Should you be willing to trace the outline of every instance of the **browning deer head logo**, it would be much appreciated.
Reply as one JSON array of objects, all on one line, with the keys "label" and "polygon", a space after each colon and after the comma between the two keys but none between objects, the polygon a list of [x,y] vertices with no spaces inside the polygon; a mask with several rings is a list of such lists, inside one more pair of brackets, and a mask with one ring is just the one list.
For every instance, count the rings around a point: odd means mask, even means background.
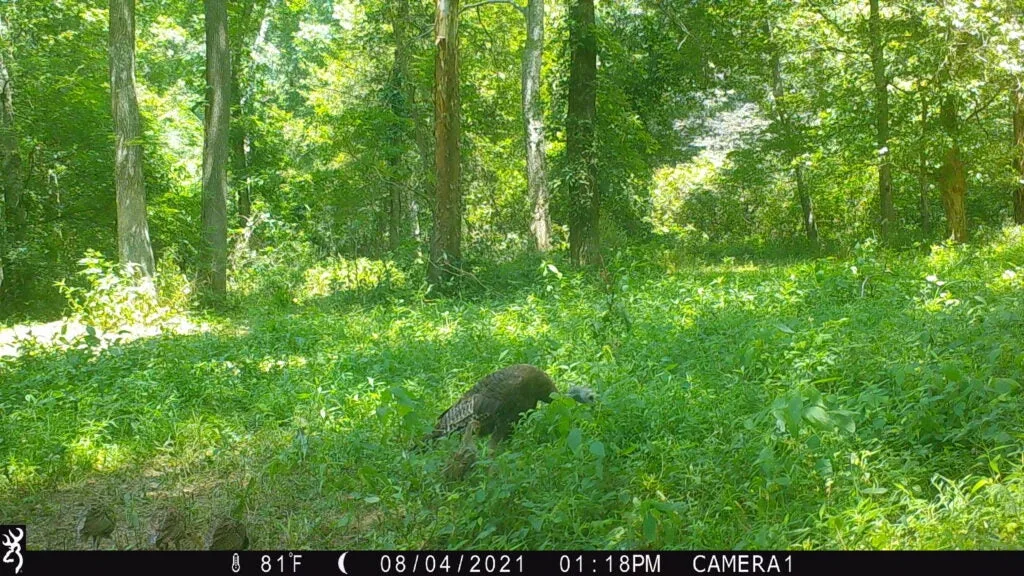
[{"label": "browning deer head logo", "polygon": [[1,560],[5,564],[10,564],[18,562],[14,569],[14,574],[19,574],[23,564],[23,558],[21,552],[22,548],[21,543],[25,535],[23,528],[19,527],[7,530],[7,533],[2,535],[2,545],[8,549]]}]

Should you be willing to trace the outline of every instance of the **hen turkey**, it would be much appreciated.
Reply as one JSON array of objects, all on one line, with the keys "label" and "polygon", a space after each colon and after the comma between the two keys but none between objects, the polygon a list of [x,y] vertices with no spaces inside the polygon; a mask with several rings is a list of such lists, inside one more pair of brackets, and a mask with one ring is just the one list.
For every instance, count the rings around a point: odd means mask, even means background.
[{"label": "hen turkey", "polygon": [[[536,407],[538,402],[550,402],[551,394],[558,391],[551,378],[543,370],[528,364],[520,364],[507,367],[490,374],[481,379],[454,404],[440,416],[430,437],[437,438],[464,429],[471,420],[478,422],[480,435],[491,435],[491,445],[495,444],[505,438],[511,431],[512,427],[525,412]],[[595,396],[591,390],[578,386],[571,386],[566,394],[581,403],[592,403]]]}]

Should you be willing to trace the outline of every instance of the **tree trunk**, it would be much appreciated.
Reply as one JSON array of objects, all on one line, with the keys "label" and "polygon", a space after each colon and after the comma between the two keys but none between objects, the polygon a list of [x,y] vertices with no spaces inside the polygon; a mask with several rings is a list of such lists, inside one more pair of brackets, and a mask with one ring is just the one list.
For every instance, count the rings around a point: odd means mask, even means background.
[{"label": "tree trunk", "polygon": [[230,161],[232,169],[232,183],[237,195],[236,204],[238,225],[242,227],[246,225],[251,214],[251,202],[248,172],[248,156],[246,146],[247,133],[245,128],[243,104],[240,97],[241,93],[238,71],[239,66],[232,66],[231,93],[234,100],[234,118],[230,132]]},{"label": "tree trunk", "polygon": [[[395,62],[405,99],[405,108],[413,123],[415,145],[422,164],[421,176],[422,180],[422,198],[434,198],[434,160],[431,154],[429,128],[416,103],[416,84],[410,73],[410,40],[407,34],[407,26],[410,18],[409,13],[408,0],[393,0],[395,8],[392,22],[395,45]],[[420,238],[419,217],[419,206],[414,194],[409,194],[409,217],[412,227],[413,238]]]},{"label": "tree trunk", "polygon": [[150,241],[146,210],[141,138],[141,125],[135,88],[135,0],[110,0],[109,43],[111,97],[115,139],[115,181],[117,205],[117,229],[119,260],[122,264],[136,266],[146,277],[155,274],[154,258]]},{"label": "tree trunk", "polygon": [[940,110],[940,121],[948,143],[943,159],[943,163],[939,176],[939,183],[943,205],[946,214],[948,235],[956,242],[963,242],[967,240],[967,225],[965,199],[966,193],[966,177],[958,141],[958,114],[954,97],[952,94],[944,96]]},{"label": "tree trunk", "polygon": [[530,226],[536,249],[540,251],[548,251],[551,245],[551,223],[549,211],[549,198],[547,184],[544,117],[540,97],[540,90],[544,36],[544,0],[530,0],[526,9],[527,37],[523,61],[523,76],[522,81],[524,122],[526,133],[526,158],[528,187],[533,205],[533,212]]},{"label": "tree trunk", "polygon": [[[802,221],[806,236],[811,243],[817,245],[818,237],[813,201],[805,181],[801,160],[802,138],[798,124],[790,119],[785,110],[782,101],[785,91],[781,65],[781,60],[778,46],[773,45],[771,49],[771,59],[772,77],[771,84],[774,112],[782,133],[783,144],[790,161],[794,166],[794,178],[797,198],[801,207]],[[772,36],[772,30],[770,24],[767,30],[768,36]]]},{"label": "tree trunk", "polygon": [[817,244],[818,238],[813,202],[806,185],[803,173],[803,168],[802,164],[798,163],[795,168],[794,173],[797,192],[802,212],[802,219],[806,235],[812,244]]},{"label": "tree trunk", "polygon": [[869,28],[871,60],[874,78],[876,135],[879,160],[878,177],[881,223],[881,232],[883,240],[891,240],[896,223],[896,216],[893,199],[890,154],[888,149],[889,127],[888,81],[883,50],[883,39],[879,10],[879,0],[870,0]]},{"label": "tree trunk", "polygon": [[230,56],[228,46],[228,30],[226,0],[204,0],[205,10],[207,103],[206,111],[203,168],[201,282],[213,295],[223,295],[226,291],[227,245],[227,220],[226,213],[228,145],[230,125]]},{"label": "tree trunk", "polygon": [[250,113],[249,98],[254,84],[253,51],[261,44],[266,33],[268,22],[267,13],[271,2],[264,0],[244,0],[241,4],[241,13],[235,18],[229,8],[228,18],[235,22],[234,31],[228,41],[234,43],[231,47],[231,96],[232,102],[230,138],[230,176],[229,183],[236,192],[236,206],[238,225],[245,228],[251,215],[251,196],[252,190],[250,168],[250,137],[246,120]]},{"label": "tree trunk", "polygon": [[599,217],[600,195],[597,183],[596,146],[595,140],[597,79],[596,72],[597,45],[595,27],[594,0],[574,0],[570,8],[569,21],[570,64],[568,110],[566,121],[566,154],[572,181],[572,197],[570,209],[570,256],[575,265],[584,265],[597,262],[599,258]]},{"label": "tree trunk", "polygon": [[1014,222],[1018,224],[1024,224],[1024,89],[1018,84],[1013,91],[1014,105],[1013,121],[1015,153],[1015,166],[1018,180],[1013,194]]},{"label": "tree trunk", "polygon": [[18,234],[24,227],[25,212],[21,202],[22,193],[21,162],[18,138],[15,126],[13,98],[13,86],[10,73],[0,52],[0,165],[3,169],[3,177],[0,183],[3,187],[3,203],[0,207],[0,290],[3,286],[6,262],[5,258],[8,245],[12,237]]},{"label": "tree trunk", "polygon": [[427,278],[430,284],[439,285],[448,280],[461,265],[461,232],[462,212],[460,150],[460,121],[458,31],[459,0],[438,0],[435,27],[436,34],[435,81],[434,107],[435,111],[435,138],[436,202]]},{"label": "tree trunk", "polygon": [[920,133],[918,158],[919,162],[919,171],[918,175],[919,183],[919,203],[921,223],[922,230],[926,235],[931,233],[932,226],[931,207],[929,196],[929,182],[930,176],[927,169],[926,143],[927,133],[928,102],[923,90],[920,95],[921,99],[921,133]]},{"label": "tree trunk", "polygon": [[[399,248],[403,239],[403,221],[408,211],[403,201],[403,183],[399,177],[401,170],[403,146],[403,132],[398,125],[390,125],[387,132],[386,159],[389,170],[386,184],[389,192],[388,197],[388,247],[393,252]],[[395,119],[404,117],[405,112],[403,104],[402,81],[396,58],[387,89],[387,100]]]}]

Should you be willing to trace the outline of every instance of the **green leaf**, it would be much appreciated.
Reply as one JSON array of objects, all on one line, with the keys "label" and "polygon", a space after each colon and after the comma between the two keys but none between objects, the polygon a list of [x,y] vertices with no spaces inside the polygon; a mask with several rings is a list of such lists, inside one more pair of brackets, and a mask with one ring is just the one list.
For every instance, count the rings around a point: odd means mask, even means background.
[{"label": "green leaf", "polygon": [[602,442],[595,440],[590,443],[589,447],[591,454],[600,459],[603,459],[605,456],[605,448]]},{"label": "green leaf", "polygon": [[861,494],[874,495],[879,495],[887,493],[889,489],[882,487],[869,487],[860,489]]},{"label": "green leaf", "polygon": [[653,542],[657,535],[657,521],[652,511],[648,510],[644,515],[643,526],[643,535],[646,541]]},{"label": "green leaf", "polygon": [[963,378],[962,373],[956,365],[952,364],[944,364],[941,370],[944,376],[951,382],[960,382]]},{"label": "green leaf", "polygon": [[786,411],[786,420],[790,434],[794,436],[798,434],[803,413],[803,400],[801,396],[797,395],[793,395],[788,401]]},{"label": "green leaf", "polygon": [[803,416],[815,426],[821,429],[825,429],[831,426],[831,420],[825,409],[821,405],[816,405],[805,408]]},{"label": "green leaf", "polygon": [[781,331],[788,334],[795,334],[794,330],[785,324],[781,323],[775,323],[774,326]]},{"label": "green leaf", "polygon": [[1019,386],[1018,382],[1015,380],[1007,378],[995,378],[992,383],[996,393],[1001,395],[1009,393],[1014,389]]},{"label": "green leaf", "polygon": [[567,439],[568,448],[575,453],[579,451],[578,450],[582,442],[582,434],[581,430],[577,428],[573,428],[569,433]]},{"label": "green leaf", "polygon": [[818,474],[824,478],[831,478],[833,475],[833,467],[830,458],[822,458],[817,461],[815,465],[815,469],[818,473]]}]

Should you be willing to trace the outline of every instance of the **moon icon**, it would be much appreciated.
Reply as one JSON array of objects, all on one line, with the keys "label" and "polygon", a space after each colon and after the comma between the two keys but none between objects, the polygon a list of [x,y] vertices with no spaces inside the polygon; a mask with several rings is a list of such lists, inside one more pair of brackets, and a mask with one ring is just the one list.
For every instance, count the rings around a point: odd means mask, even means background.
[{"label": "moon icon", "polygon": [[346,554],[347,556],[347,551],[341,554],[338,560],[338,567],[342,574],[348,574],[345,568],[345,563],[344,565]]}]

